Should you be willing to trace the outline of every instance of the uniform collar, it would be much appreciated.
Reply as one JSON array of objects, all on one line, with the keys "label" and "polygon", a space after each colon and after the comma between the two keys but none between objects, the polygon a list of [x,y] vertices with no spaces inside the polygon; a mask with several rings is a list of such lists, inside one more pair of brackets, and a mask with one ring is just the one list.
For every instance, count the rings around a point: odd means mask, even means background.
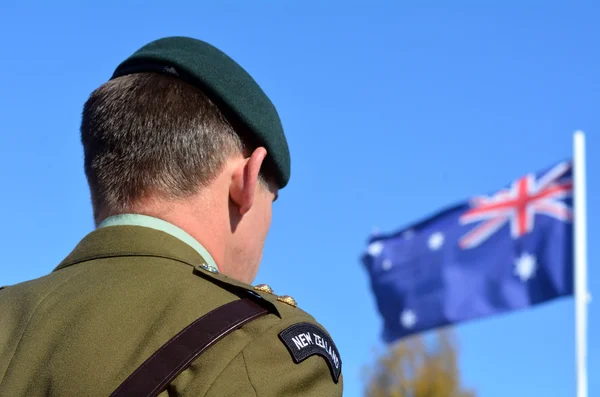
[{"label": "uniform collar", "polygon": [[139,214],[121,214],[106,218],[97,228],[116,226],[140,226],[155,229],[169,234],[186,243],[198,252],[204,259],[208,267],[213,271],[218,271],[218,266],[210,254],[196,239],[180,228],[168,222],[158,218]]},{"label": "uniform collar", "polygon": [[209,268],[206,260],[200,253],[180,239],[162,231],[147,227],[128,225],[115,226],[98,228],[84,237],[73,250],[58,266],[54,271],[79,263],[95,259],[129,256],[146,256],[172,259],[194,267],[199,266]]},{"label": "uniform collar", "polygon": [[207,263],[206,258],[188,244],[171,234],[154,228],[132,225],[115,225],[108,227],[100,227],[85,236],[72,251],[53,271],[58,271],[67,267],[98,259],[124,257],[141,256],[171,259],[193,267],[193,273],[235,293],[235,291],[251,292],[261,296],[270,302],[272,312],[280,316],[279,310],[274,306],[278,298],[272,292],[268,292],[231,278],[211,268]]}]

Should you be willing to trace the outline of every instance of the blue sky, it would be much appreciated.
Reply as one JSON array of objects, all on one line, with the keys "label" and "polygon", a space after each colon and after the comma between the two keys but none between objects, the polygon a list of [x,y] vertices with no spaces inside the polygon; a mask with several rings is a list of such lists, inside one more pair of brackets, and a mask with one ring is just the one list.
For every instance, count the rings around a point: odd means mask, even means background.
[{"label": "blue sky", "polygon": [[[145,42],[167,35],[188,35],[211,42],[242,64],[268,93],[280,112],[292,151],[292,178],[275,205],[274,221],[257,281],[271,284],[277,293],[291,295],[331,331],[343,358],[346,397],[363,395],[362,369],[372,363],[374,349],[380,346],[381,322],[359,257],[373,226],[389,232],[471,195],[493,191],[525,173],[541,169],[570,156],[573,130],[587,131],[588,155],[589,276],[592,295],[600,289],[600,276],[597,271],[600,216],[596,204],[600,199],[598,145],[600,89],[599,8],[591,2],[526,1],[452,2],[233,2],[119,2],[112,0],[87,6],[56,0],[50,6],[26,2],[0,5],[0,35],[4,38],[0,66],[0,204],[2,209],[0,284],[11,284],[47,274],[93,226],[78,134],[81,106],[91,91],[108,79],[117,64]],[[457,326],[464,382],[484,397],[527,396],[562,397],[575,395],[573,299],[564,299],[528,310]],[[597,302],[590,305],[589,344],[590,395],[600,394],[600,345],[595,337],[600,331]]]}]

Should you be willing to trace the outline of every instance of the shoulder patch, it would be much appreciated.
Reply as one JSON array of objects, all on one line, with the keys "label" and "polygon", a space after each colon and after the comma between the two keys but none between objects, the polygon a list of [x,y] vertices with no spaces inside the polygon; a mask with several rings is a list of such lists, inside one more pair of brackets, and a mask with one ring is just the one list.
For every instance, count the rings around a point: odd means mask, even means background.
[{"label": "shoulder patch", "polygon": [[313,355],[318,355],[324,358],[330,369],[332,377],[335,383],[338,383],[341,372],[342,362],[338,350],[333,341],[322,329],[315,325],[307,322],[302,322],[290,326],[278,334],[280,338],[291,354],[296,364],[301,362]]}]

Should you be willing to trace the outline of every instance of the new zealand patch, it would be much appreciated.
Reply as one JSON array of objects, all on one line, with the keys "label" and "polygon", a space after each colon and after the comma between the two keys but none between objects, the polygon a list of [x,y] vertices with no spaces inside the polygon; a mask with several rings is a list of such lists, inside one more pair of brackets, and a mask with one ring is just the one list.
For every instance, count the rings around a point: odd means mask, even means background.
[{"label": "new zealand patch", "polygon": [[279,336],[291,354],[295,363],[299,363],[313,355],[318,355],[324,358],[330,369],[334,382],[338,383],[341,372],[342,362],[337,348],[331,338],[320,328],[313,324],[306,322],[295,324],[282,331]]}]

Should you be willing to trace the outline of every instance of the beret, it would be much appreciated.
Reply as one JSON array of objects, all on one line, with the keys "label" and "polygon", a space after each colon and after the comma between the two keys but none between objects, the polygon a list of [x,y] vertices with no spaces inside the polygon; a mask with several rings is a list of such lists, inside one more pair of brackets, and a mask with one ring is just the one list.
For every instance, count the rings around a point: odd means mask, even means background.
[{"label": "beret", "polygon": [[121,63],[115,70],[111,79],[134,73],[155,72],[173,75],[201,89],[219,108],[236,130],[241,129],[247,132],[257,145],[264,146],[268,153],[265,162],[272,170],[279,188],[286,187],[290,177],[290,152],[279,116],[274,105],[257,83],[240,65],[222,51],[203,41],[187,37],[174,36],[159,39],[146,44]]}]

